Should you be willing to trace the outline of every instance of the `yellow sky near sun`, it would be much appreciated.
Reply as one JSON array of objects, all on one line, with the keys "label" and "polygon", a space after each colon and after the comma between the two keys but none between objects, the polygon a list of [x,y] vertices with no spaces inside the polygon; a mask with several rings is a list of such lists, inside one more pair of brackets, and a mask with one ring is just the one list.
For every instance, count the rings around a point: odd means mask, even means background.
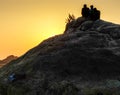
[{"label": "yellow sky near sun", "polygon": [[76,17],[81,16],[81,9],[83,4],[85,3],[89,5],[93,4],[94,5],[99,9],[100,9],[102,14],[101,17],[102,19],[116,23],[120,23],[120,14],[119,10],[120,8],[119,3],[120,5],[120,0],[0,0],[0,59],[2,59],[11,54],[19,56],[23,54],[31,48],[35,46],[45,39],[51,36],[57,35],[58,34],[63,33],[65,25],[65,20],[68,15],[68,13],[73,13]]}]

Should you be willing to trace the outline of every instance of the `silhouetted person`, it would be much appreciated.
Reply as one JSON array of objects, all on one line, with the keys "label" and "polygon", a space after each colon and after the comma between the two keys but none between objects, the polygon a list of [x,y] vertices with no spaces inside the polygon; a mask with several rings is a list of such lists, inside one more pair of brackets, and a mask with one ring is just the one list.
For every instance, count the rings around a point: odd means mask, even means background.
[{"label": "silhouetted person", "polygon": [[94,18],[94,6],[92,5],[91,4],[89,13],[90,15],[89,16],[92,21]]},{"label": "silhouetted person", "polygon": [[94,11],[92,20],[95,20],[100,19],[100,12],[101,11],[97,10],[97,8],[94,8]]},{"label": "silhouetted person", "polygon": [[82,16],[83,17],[88,18],[89,16],[89,9],[85,3],[82,9],[82,14],[81,12]]},{"label": "silhouetted person", "polygon": [[100,19],[100,12],[101,11],[97,10],[96,15],[96,19]]}]

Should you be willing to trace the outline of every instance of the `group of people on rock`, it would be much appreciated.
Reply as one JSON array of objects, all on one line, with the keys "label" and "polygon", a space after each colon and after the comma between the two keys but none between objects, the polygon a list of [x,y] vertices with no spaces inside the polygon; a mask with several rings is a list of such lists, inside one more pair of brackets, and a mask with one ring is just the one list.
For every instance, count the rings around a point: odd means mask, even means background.
[{"label": "group of people on rock", "polygon": [[84,4],[82,10],[82,14],[81,12],[82,16],[83,17],[84,17],[94,21],[98,19],[100,19],[100,12],[101,11],[97,10],[97,8],[95,8],[92,4],[89,9],[86,4]]}]

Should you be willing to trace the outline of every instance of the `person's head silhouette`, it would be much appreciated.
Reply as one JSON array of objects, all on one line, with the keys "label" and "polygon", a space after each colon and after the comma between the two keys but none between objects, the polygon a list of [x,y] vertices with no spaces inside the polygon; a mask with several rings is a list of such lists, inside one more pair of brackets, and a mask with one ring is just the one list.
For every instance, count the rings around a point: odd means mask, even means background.
[{"label": "person's head silhouette", "polygon": [[97,8],[94,8],[94,11],[97,11]]},{"label": "person's head silhouette", "polygon": [[82,10],[81,14],[82,12],[82,17],[83,17],[87,18],[89,15],[89,7],[88,9],[87,4],[84,4]]},{"label": "person's head silhouette", "polygon": [[93,5],[91,5],[90,8],[93,9]]},{"label": "person's head silhouette", "polygon": [[87,8],[87,6],[88,5],[84,4],[84,8]]}]

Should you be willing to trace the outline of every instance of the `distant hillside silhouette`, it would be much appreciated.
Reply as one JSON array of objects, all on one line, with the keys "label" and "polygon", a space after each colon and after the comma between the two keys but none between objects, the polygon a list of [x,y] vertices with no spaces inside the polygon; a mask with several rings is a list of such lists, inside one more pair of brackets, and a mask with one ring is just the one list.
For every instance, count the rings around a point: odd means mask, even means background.
[{"label": "distant hillside silhouette", "polygon": [[0,60],[0,68],[5,65],[12,61],[13,60],[17,59],[19,57],[12,55],[11,55],[6,58],[2,60]]}]

